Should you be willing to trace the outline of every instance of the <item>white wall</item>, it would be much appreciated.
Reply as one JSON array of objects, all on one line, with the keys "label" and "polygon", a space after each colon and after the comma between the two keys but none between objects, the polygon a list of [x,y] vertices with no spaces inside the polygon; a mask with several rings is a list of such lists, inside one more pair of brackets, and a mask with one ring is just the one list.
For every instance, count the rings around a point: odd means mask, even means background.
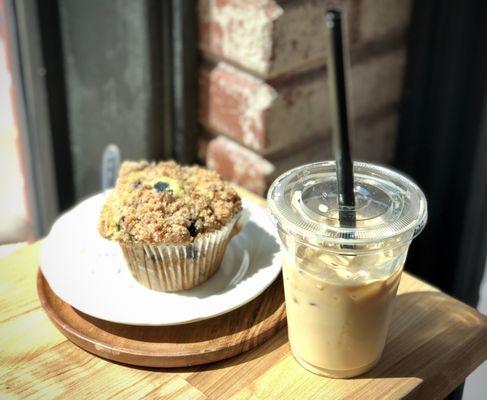
[{"label": "white wall", "polygon": [[[487,360],[467,378],[464,389],[463,400],[483,400],[487,399]],[[480,300],[478,306],[478,310],[487,316],[487,263],[486,264],[483,280],[480,291]]]}]

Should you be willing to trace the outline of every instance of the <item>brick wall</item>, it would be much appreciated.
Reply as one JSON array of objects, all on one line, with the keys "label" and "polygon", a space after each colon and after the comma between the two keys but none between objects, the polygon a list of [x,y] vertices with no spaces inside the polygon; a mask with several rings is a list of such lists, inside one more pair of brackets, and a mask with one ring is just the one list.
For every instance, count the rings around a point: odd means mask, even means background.
[{"label": "brick wall", "polygon": [[341,7],[346,13],[345,33],[350,49],[350,116],[353,129],[352,150],[355,159],[384,163],[391,162],[393,155],[406,57],[405,50],[405,38],[413,0],[198,0],[199,44],[203,60],[199,72],[199,120],[203,128],[199,143],[199,159],[227,178],[242,185],[259,194],[264,194],[268,186],[276,176],[288,169],[304,163],[331,158],[329,105],[326,70],[326,43],[324,17],[325,10],[331,6]]}]

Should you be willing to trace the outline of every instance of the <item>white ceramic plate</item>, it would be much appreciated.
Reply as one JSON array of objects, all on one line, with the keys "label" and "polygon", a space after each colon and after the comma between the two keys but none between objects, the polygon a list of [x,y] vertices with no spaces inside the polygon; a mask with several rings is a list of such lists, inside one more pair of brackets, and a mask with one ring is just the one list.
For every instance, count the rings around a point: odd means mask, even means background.
[{"label": "white ceramic plate", "polygon": [[264,209],[248,200],[242,203],[249,212],[250,218],[244,229],[230,241],[221,266],[217,273],[202,285],[187,291],[175,293],[163,293],[148,289],[138,283],[129,272],[118,244],[101,238],[96,228],[98,218],[105,199],[105,194],[99,194],[84,201],[57,220],[48,236],[42,243],[40,258],[41,269],[51,288],[63,300],[82,312],[104,320],[133,325],[171,325],[191,322],[216,316],[235,309],[255,298],[271,284],[280,272],[279,250],[277,234]]}]

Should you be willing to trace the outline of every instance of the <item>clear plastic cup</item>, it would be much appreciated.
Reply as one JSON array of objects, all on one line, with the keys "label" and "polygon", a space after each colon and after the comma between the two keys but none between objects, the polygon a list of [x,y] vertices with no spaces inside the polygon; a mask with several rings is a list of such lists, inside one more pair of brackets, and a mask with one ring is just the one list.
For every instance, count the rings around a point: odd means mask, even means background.
[{"label": "clear plastic cup", "polygon": [[347,227],[339,218],[335,162],[320,162],[298,167],[283,174],[271,185],[268,194],[268,206],[282,242],[281,249],[289,338],[292,352],[299,363],[312,372],[330,377],[343,378],[355,376],[366,372],[379,361],[384,347],[395,297],[409,246],[412,240],[423,228],[427,219],[427,206],[424,194],[411,180],[388,168],[366,163],[354,162],[356,224]]}]

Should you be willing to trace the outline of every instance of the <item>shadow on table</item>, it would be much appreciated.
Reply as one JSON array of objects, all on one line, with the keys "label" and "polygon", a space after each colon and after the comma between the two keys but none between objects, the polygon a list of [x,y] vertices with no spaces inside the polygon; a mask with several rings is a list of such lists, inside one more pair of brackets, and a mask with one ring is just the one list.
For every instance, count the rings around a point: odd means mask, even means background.
[{"label": "shadow on table", "polygon": [[185,373],[207,371],[214,371],[230,367],[249,362],[256,361],[270,353],[277,352],[281,353],[281,357],[288,353],[289,346],[287,332],[287,327],[283,327],[271,338],[253,349],[230,358],[206,364],[187,367],[167,368],[160,368],[144,367],[125,364],[110,360],[110,362],[130,368],[165,373]]},{"label": "shadow on table", "polygon": [[470,339],[481,336],[480,330],[485,328],[487,320],[473,309],[467,307],[462,303],[442,293],[432,292],[414,292],[398,295],[396,299],[392,320],[387,342],[381,359],[377,366],[367,373],[352,380],[367,380],[372,378],[416,377],[423,381],[428,380],[429,384],[424,387],[419,384],[415,391],[410,394],[414,398],[430,398],[432,388],[438,393],[446,395],[462,382],[471,370],[468,352],[472,352]]},{"label": "shadow on table", "polygon": [[[474,366],[471,361],[474,350],[471,342],[486,332],[486,318],[452,298],[436,292],[413,292],[399,295],[396,299],[391,326],[383,356],[377,366],[366,374],[347,380],[356,383],[361,381],[368,382],[372,379],[403,378],[418,378],[416,389],[408,395],[415,398],[439,398],[445,396],[461,383]],[[276,354],[274,362],[278,361],[288,354],[289,347],[286,328],[284,326],[276,335],[259,346],[247,352],[228,359],[204,365],[184,368],[153,368],[131,367],[168,373],[195,372],[218,370],[244,363],[253,362],[271,353]],[[309,374],[302,369],[296,364],[296,373]],[[420,383],[427,380],[429,385],[421,385]]]},{"label": "shadow on table", "polygon": [[[429,291],[427,292],[414,292],[398,295],[395,302],[391,325],[383,356],[377,366],[367,373],[354,379],[386,378],[395,377],[414,377],[431,380],[436,375],[440,376],[445,374],[444,368],[450,361],[459,360],[458,356],[462,351],[469,351],[468,340],[474,336],[479,336],[481,328],[487,331],[486,326],[487,319],[471,308],[467,308],[464,304],[442,293]],[[272,340],[266,351],[260,351],[259,347],[237,357],[220,362],[203,366],[204,369],[220,368],[220,365],[226,366],[257,358],[283,347],[288,348],[286,328]],[[451,377],[460,383],[464,377]],[[265,342],[261,347],[266,347]]]},{"label": "shadow on table", "polygon": [[[246,305],[227,314],[207,320],[183,325],[185,329],[180,326],[152,327],[138,327],[112,323],[92,317],[74,309],[74,311],[91,324],[93,329],[98,329],[101,334],[106,333],[122,340],[134,340],[140,342],[153,343],[157,344],[162,343],[169,344],[169,351],[176,354],[185,349],[186,345],[193,346],[197,343],[203,344],[201,352],[204,357],[205,352],[210,347],[214,349],[221,345],[226,347],[226,343],[218,343],[230,336],[242,337],[242,342],[233,343],[237,348],[249,346],[254,346],[255,341],[264,341],[255,348],[227,359],[206,364],[182,368],[157,368],[128,365],[111,360],[112,362],[132,368],[150,371],[157,371],[167,373],[177,373],[216,370],[230,366],[258,359],[277,350],[283,356],[287,354],[288,344],[284,305],[282,276],[280,274],[274,282],[263,294]],[[263,334],[265,329],[269,329],[269,339],[262,339],[259,335]],[[250,326],[260,325],[259,329],[245,330]],[[271,321],[271,326],[267,324]],[[237,353],[243,350],[239,349]]]}]

